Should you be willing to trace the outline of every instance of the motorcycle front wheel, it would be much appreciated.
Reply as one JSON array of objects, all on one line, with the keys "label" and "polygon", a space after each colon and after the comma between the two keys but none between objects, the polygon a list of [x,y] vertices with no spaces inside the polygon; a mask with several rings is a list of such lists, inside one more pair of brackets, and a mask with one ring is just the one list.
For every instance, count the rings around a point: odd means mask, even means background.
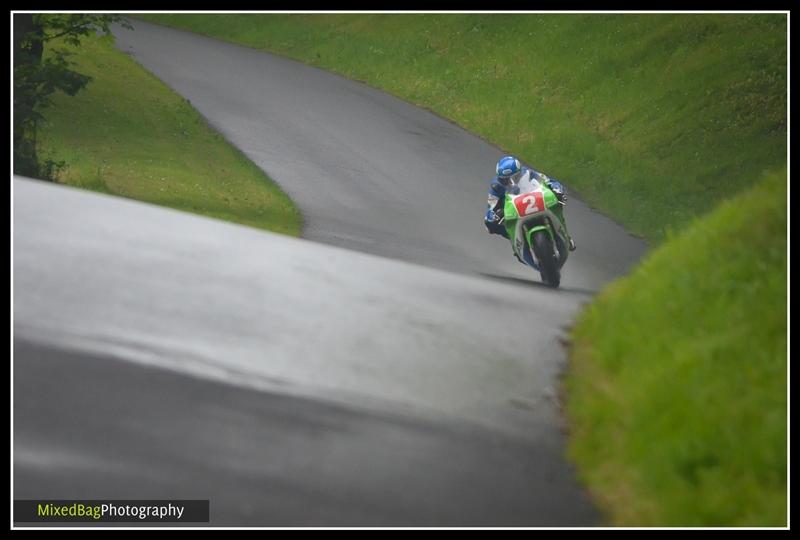
[{"label": "motorcycle front wheel", "polygon": [[560,284],[560,272],[555,255],[552,241],[548,233],[544,229],[534,233],[532,240],[532,248],[539,263],[540,270],[540,274],[544,283],[553,288],[557,288]]}]

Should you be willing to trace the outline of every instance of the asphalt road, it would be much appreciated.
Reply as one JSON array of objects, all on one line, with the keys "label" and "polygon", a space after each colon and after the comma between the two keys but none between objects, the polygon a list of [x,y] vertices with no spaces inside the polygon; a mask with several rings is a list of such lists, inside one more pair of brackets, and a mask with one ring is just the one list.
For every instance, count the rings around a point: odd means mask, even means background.
[{"label": "asphalt road", "polygon": [[621,274],[643,254],[644,245],[572,197],[566,217],[580,249],[568,261],[559,291],[541,287],[537,276],[514,260],[506,240],[486,235],[482,223],[486,188],[499,150],[434,115],[355,82],[281,58],[186,33],[137,22],[133,32],[117,29],[118,45],[186,98],[221,132],[283,186],[305,214],[307,240],[297,240],[138,203],[23,179],[14,180],[14,498],[210,498],[213,525],[436,525],[529,526],[597,524],[599,518],[565,460],[556,380],[566,361],[559,340],[579,306],[603,284]]}]

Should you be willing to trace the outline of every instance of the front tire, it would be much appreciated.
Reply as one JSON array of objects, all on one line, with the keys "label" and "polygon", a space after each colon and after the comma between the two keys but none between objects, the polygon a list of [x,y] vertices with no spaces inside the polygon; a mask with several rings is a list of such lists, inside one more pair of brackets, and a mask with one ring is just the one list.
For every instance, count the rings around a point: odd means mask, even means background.
[{"label": "front tire", "polygon": [[551,287],[556,288],[560,285],[560,273],[557,261],[555,257],[552,241],[548,233],[543,230],[533,233],[532,243],[532,247],[540,267],[540,274],[544,283]]}]

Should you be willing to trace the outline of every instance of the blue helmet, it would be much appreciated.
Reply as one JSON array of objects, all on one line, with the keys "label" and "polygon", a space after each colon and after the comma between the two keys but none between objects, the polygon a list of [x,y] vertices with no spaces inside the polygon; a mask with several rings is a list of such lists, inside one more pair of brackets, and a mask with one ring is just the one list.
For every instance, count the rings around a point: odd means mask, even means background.
[{"label": "blue helmet", "polygon": [[518,159],[512,156],[503,156],[498,162],[496,168],[496,173],[499,179],[503,181],[507,181],[517,175],[521,170],[521,165]]}]

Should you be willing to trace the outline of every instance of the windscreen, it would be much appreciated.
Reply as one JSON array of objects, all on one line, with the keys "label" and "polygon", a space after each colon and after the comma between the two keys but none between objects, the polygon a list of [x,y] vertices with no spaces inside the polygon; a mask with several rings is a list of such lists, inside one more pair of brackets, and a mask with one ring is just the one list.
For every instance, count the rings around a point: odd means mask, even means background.
[{"label": "windscreen", "polygon": [[517,185],[519,188],[519,193],[527,193],[536,190],[540,188],[540,183],[534,176],[532,171],[529,169],[525,170],[518,180]]}]

